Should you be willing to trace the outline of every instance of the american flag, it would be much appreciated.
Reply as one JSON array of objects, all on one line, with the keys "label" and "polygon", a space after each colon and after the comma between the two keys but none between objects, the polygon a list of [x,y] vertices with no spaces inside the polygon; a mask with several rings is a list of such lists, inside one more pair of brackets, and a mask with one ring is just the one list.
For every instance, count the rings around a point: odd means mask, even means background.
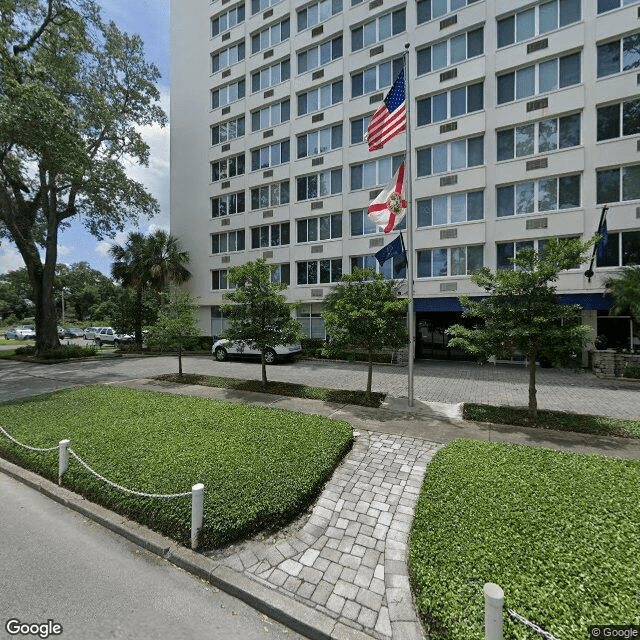
[{"label": "american flag", "polygon": [[381,148],[396,135],[405,130],[406,126],[405,87],[404,68],[398,75],[391,89],[380,106],[372,117],[365,137],[369,146],[369,152]]}]

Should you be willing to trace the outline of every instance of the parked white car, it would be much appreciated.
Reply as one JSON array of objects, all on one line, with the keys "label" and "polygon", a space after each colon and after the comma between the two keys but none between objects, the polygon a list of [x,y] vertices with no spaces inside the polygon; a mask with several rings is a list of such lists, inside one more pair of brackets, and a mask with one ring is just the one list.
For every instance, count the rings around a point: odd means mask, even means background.
[{"label": "parked white car", "polygon": [[[246,357],[260,357],[261,353],[258,349],[253,347],[250,343],[241,341],[232,342],[226,339],[221,339],[214,342],[212,349],[213,356],[220,362],[227,360],[229,356]],[[267,364],[273,364],[279,360],[290,359],[297,353],[301,352],[303,347],[298,343],[287,345],[277,345],[272,348],[268,348],[265,353],[265,360]]]},{"label": "parked white car", "polygon": [[87,340],[94,340],[98,331],[102,328],[100,327],[87,327],[84,331],[84,339]]},{"label": "parked white car", "polygon": [[97,330],[94,340],[96,345],[100,346],[103,344],[110,344],[117,347],[122,343],[129,342],[133,342],[134,338],[133,336],[126,334],[117,334],[114,329],[110,327],[102,327]]},{"label": "parked white car", "polygon": [[32,325],[22,325],[15,328],[15,332],[16,338],[20,340],[35,339],[36,335],[35,331],[35,327]]}]

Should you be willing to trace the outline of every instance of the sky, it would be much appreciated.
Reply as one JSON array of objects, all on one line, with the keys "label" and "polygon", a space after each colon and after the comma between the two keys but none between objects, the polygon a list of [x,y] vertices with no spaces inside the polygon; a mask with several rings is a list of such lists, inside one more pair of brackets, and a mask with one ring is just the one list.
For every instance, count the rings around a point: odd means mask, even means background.
[{"label": "sky", "polygon": [[[161,94],[161,105],[169,116],[169,61],[170,39],[169,27],[170,0],[99,0],[104,20],[113,20],[123,31],[140,34],[144,42],[147,61],[153,61],[162,73],[157,87]],[[163,128],[156,126],[142,128],[143,137],[150,146],[149,168],[132,166],[128,170],[128,175],[144,184],[159,202],[161,213],[151,220],[141,219],[138,229],[144,233],[151,232],[157,228],[169,229],[169,125]],[[81,261],[86,261],[93,267],[109,276],[111,261],[107,252],[113,241],[123,243],[131,227],[111,240],[99,241],[84,230],[80,222],[73,218],[71,227],[60,233],[58,245],[58,263],[72,264]],[[0,248],[0,274],[23,267],[24,263],[14,244],[3,239]]]}]

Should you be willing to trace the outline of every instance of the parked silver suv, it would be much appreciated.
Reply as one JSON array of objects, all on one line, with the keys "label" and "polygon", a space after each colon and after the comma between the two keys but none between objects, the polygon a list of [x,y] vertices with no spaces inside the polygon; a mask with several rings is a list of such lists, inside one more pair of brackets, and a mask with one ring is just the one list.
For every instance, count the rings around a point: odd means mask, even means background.
[{"label": "parked silver suv", "polygon": [[110,327],[101,327],[96,332],[94,340],[96,345],[100,346],[103,344],[111,344],[117,347],[122,343],[133,342],[134,338],[133,336],[126,334],[117,334],[114,329]]}]

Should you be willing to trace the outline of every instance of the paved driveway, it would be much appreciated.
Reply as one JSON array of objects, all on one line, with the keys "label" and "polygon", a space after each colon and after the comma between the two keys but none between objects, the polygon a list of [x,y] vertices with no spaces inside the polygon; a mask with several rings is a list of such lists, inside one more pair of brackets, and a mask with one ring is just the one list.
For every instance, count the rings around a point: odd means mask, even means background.
[{"label": "paved driveway", "polygon": [[[475,402],[521,406],[526,405],[528,396],[528,370],[522,365],[481,365],[461,362],[421,361],[415,364],[414,395],[417,399],[444,403]],[[107,383],[148,377],[162,373],[177,372],[177,358],[170,356],[144,358],[126,357],[103,361],[74,362],[56,365],[29,364],[0,360],[0,401],[87,384]],[[571,370],[538,368],[537,373],[539,408],[544,408],[627,418],[640,418],[640,382],[600,380],[591,373],[575,373]],[[300,361],[267,367],[268,379],[335,388],[365,389],[366,385],[367,367],[361,364],[313,361]],[[256,361],[233,361],[219,363],[206,356],[190,356],[182,359],[185,372],[260,379],[260,364]],[[407,367],[381,365],[374,368],[373,389],[398,397],[407,396]]]}]

